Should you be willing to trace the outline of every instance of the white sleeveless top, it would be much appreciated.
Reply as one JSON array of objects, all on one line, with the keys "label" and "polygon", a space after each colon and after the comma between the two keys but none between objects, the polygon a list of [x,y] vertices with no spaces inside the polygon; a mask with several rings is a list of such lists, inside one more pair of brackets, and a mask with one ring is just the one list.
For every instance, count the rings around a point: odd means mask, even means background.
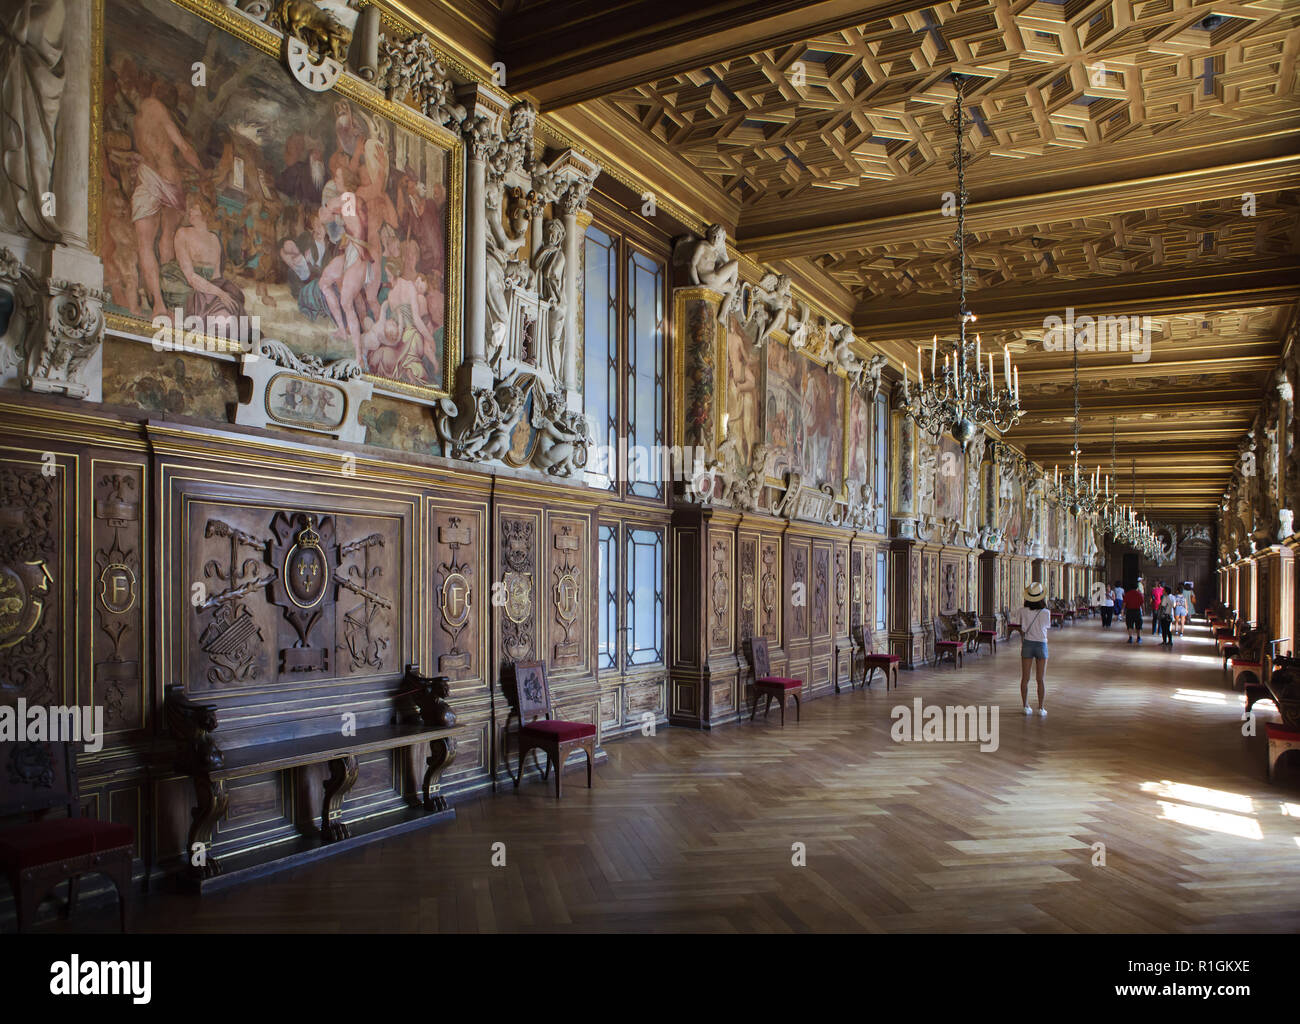
[{"label": "white sleeveless top", "polygon": [[1022,606],[1018,611],[1018,622],[1022,628],[1024,640],[1030,642],[1047,642],[1049,629],[1051,621],[1051,611],[1046,607],[1035,610]]}]

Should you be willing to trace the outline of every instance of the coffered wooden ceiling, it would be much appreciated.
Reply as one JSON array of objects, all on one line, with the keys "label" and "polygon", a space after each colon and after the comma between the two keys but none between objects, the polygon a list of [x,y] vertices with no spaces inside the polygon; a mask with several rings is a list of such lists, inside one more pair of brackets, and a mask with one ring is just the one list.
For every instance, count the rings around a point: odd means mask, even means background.
[{"label": "coffered wooden ceiling", "polygon": [[[1300,299],[1300,0],[1218,3],[1211,0],[960,0],[953,2],[762,3],[659,0],[474,0],[490,57],[507,63],[511,88],[531,96],[550,117],[706,219],[725,222],[743,253],[785,272],[897,367],[918,342],[953,329],[954,220],[941,214],[941,196],[954,187],[951,72],[967,74],[969,299],[985,339],[1018,350],[1027,417],[1008,437],[1047,465],[1069,459],[1073,409],[1069,353],[1043,351],[1043,317],[1076,313],[1152,317],[1150,362],[1134,362],[1130,352],[1081,353],[1081,430],[1086,463],[1109,466],[1112,416],[1123,477],[1132,459],[1153,515],[1207,517],[1224,489],[1238,442],[1252,421]],[[406,0],[432,12],[451,0]]]}]

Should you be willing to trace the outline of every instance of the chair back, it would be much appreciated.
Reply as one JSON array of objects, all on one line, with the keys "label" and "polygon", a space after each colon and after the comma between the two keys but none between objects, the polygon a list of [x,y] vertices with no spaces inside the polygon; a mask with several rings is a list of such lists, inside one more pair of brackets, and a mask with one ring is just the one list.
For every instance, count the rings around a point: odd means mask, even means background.
[{"label": "chair back", "polygon": [[860,625],[851,628],[851,640],[853,647],[865,653],[871,652],[868,645],[864,626]]},{"label": "chair back", "polygon": [[751,637],[745,641],[744,647],[747,660],[756,680],[770,676],[770,661],[766,637]]},{"label": "chair back", "polygon": [[519,714],[522,724],[538,719],[551,717],[551,701],[543,661],[522,661],[506,665],[502,675],[502,686],[515,711]]},{"label": "chair back", "polygon": [[1237,657],[1241,660],[1259,663],[1262,659],[1266,637],[1265,631],[1261,629],[1250,629],[1241,635],[1238,645],[1238,653]]},{"label": "chair back", "polygon": [[0,817],[44,811],[61,805],[65,806],[70,817],[80,816],[75,751],[72,743],[47,741],[7,741],[0,744]]}]

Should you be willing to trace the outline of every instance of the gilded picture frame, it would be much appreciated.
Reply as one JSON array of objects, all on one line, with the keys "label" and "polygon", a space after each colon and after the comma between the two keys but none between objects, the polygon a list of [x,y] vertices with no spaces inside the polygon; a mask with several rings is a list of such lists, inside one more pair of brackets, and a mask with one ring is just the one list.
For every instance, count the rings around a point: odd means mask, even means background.
[{"label": "gilded picture frame", "polygon": [[[321,95],[346,102],[433,147],[443,155],[445,198],[441,241],[444,255],[443,310],[440,380],[424,384],[379,372],[367,372],[364,376],[374,384],[377,392],[428,405],[452,394],[462,353],[464,237],[464,143],[456,134],[428,119],[412,107],[387,100],[380,91],[346,69]],[[97,170],[104,158],[105,126],[106,8],[116,0],[92,0],[92,109],[90,121],[90,148],[92,165],[98,172],[88,175],[90,248],[105,259],[103,174]],[[305,91],[281,63],[282,35],[218,0],[158,0],[160,6],[173,6],[220,29],[282,67],[284,92]],[[184,346],[168,353],[181,357],[230,357],[248,349],[238,341],[205,333],[186,335]],[[108,333],[133,340],[150,341],[157,337],[153,319],[105,308],[105,322]]]}]

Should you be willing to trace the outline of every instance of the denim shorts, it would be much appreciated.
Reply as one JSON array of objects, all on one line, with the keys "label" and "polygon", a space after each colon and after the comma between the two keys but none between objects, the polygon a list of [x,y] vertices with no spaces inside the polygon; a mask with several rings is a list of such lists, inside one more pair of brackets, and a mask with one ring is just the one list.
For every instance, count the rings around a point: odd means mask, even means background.
[{"label": "denim shorts", "polygon": [[1048,644],[1044,641],[1032,641],[1022,640],[1021,651],[1021,655],[1022,659],[1028,659],[1037,658],[1046,661],[1048,658]]}]

